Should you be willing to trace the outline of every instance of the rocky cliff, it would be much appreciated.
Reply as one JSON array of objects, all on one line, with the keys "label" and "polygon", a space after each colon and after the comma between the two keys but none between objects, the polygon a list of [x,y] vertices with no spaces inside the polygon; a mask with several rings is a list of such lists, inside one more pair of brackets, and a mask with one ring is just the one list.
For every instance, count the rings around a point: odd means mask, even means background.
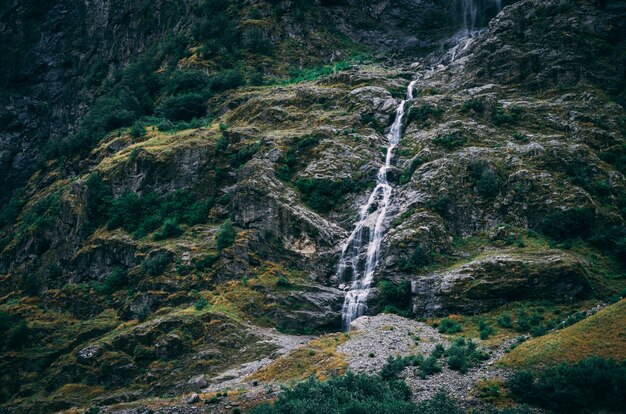
[{"label": "rocky cliff", "polygon": [[[55,412],[74,408],[105,407],[136,401],[143,407],[177,405],[183,392],[206,390],[207,410],[233,410],[211,392],[247,386],[245,405],[265,399],[257,383],[272,387],[301,376],[288,377],[295,354],[319,368],[301,371],[320,376],[343,372],[341,350],[361,347],[359,338],[338,349],[342,336],[309,337],[340,330],[342,306],[355,269],[338,276],[337,265],[344,244],[373,188],[389,143],[387,134],[411,80],[413,98],[405,101],[401,140],[386,175],[394,191],[366,312],[371,315],[384,312],[435,323],[451,314],[466,324],[549,307],[551,325],[537,321],[531,329],[555,329],[567,312],[605,303],[625,290],[626,200],[624,80],[626,2],[618,1],[521,0],[516,2],[399,0],[285,1],[70,2],[4,2],[0,7],[1,52],[0,163],[3,208],[0,217],[0,327],[7,338],[2,344],[0,404],[6,412]],[[528,326],[519,332],[504,327],[496,355]],[[397,329],[432,329],[417,323],[392,320]],[[353,354],[349,364],[363,363]]]}]

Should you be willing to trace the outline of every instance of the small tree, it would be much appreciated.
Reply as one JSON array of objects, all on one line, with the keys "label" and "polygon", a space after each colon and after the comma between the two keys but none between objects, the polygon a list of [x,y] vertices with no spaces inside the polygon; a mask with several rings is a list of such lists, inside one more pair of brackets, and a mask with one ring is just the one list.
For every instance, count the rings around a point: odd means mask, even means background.
[{"label": "small tree", "polygon": [[218,250],[222,250],[233,245],[235,238],[235,232],[231,220],[227,219],[221,226],[217,234],[216,238],[216,242]]}]

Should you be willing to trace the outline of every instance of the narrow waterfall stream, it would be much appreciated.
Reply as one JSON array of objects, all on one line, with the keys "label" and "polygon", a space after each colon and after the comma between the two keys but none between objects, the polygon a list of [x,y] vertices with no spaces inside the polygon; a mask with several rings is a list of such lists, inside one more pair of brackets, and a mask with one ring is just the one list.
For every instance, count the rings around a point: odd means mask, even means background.
[{"label": "narrow waterfall stream", "polygon": [[[407,88],[406,100],[402,100],[396,110],[395,119],[387,135],[388,145],[386,154],[385,163],[379,170],[377,176],[377,184],[367,201],[360,209],[359,219],[353,231],[343,246],[338,268],[338,276],[341,281],[350,272],[352,282],[351,287],[345,298],[342,313],[343,328],[347,330],[353,320],[365,313],[367,309],[366,301],[372,284],[381,246],[386,230],[388,216],[393,188],[388,181],[387,174],[391,166],[394,151],[401,140],[405,101],[413,98],[413,89],[417,81],[413,80]],[[366,237],[367,242],[363,243]]]},{"label": "narrow waterfall stream", "polygon": [[[393,188],[388,179],[387,174],[391,166],[394,151],[398,146],[402,136],[402,127],[405,103],[413,98],[413,89],[422,76],[418,74],[417,78],[410,83],[407,89],[406,98],[400,102],[396,110],[394,121],[386,137],[388,141],[385,163],[378,171],[376,186],[365,203],[360,207],[358,220],[353,231],[343,245],[337,269],[337,275],[340,281],[351,280],[350,288],[345,297],[342,312],[342,326],[345,331],[349,330],[351,322],[367,312],[367,301],[374,279],[374,275],[380,255],[380,250],[390,219],[389,215],[391,207]],[[483,30],[480,26],[479,18],[482,11],[480,6],[485,0],[461,0],[463,26],[454,38],[454,46],[445,52],[438,63],[451,63],[470,46],[476,36]],[[494,3],[497,12],[501,11],[501,0],[487,0]]]}]

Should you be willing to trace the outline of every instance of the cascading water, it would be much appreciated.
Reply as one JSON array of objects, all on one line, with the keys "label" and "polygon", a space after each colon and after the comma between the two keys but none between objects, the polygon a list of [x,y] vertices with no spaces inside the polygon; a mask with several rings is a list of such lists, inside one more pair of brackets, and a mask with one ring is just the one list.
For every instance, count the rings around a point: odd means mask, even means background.
[{"label": "cascading water", "polygon": [[[385,163],[379,170],[377,176],[377,184],[367,201],[360,209],[359,220],[350,236],[344,244],[338,267],[339,280],[343,280],[349,269],[351,273],[351,287],[345,297],[342,314],[343,327],[347,330],[352,321],[363,314],[367,308],[366,303],[373,280],[374,274],[379,257],[380,248],[388,222],[388,216],[393,188],[388,181],[387,174],[390,169],[394,150],[398,145],[401,139],[405,100],[402,100],[396,110],[395,119],[387,136],[389,144],[386,154]],[[409,84],[406,100],[413,99],[413,89],[417,81],[413,81]],[[367,244],[362,243],[367,237]]]},{"label": "cascading water", "polygon": [[[396,110],[395,119],[387,136],[388,144],[385,163],[378,171],[376,186],[365,203],[360,207],[358,220],[353,231],[343,245],[337,271],[338,280],[344,281],[349,277],[351,281],[350,289],[346,294],[342,311],[342,322],[344,330],[348,330],[352,321],[365,313],[367,309],[367,301],[373,281],[380,254],[380,248],[389,223],[393,188],[388,180],[387,174],[391,166],[394,151],[401,139],[405,103],[413,98],[413,89],[420,78],[418,74],[418,78],[410,83],[407,90],[406,99],[401,101]],[[480,32],[481,14],[485,9],[485,2],[492,2],[499,13],[501,9],[501,0],[462,0],[463,27],[453,40],[455,46],[449,49],[439,62],[454,62],[459,54],[467,49],[476,35]]]},{"label": "cascading water", "polygon": [[500,12],[502,8],[502,0],[462,0],[461,7],[462,27],[452,39],[454,46],[449,49],[442,57],[439,63],[443,63],[443,61],[453,62],[466,51],[475,40],[477,36],[484,30],[483,25],[487,17],[492,17],[486,15],[488,10],[495,10],[496,14]]}]

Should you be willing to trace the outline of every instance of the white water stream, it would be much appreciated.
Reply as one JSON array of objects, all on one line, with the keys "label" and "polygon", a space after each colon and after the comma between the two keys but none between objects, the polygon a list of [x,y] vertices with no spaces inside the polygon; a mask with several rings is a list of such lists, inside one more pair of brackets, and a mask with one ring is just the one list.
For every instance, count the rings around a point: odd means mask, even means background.
[{"label": "white water stream", "polygon": [[[352,321],[367,312],[367,301],[374,279],[374,275],[379,259],[382,242],[389,224],[393,189],[388,180],[387,174],[391,166],[394,151],[398,146],[402,136],[402,126],[406,101],[413,100],[413,92],[416,84],[422,76],[418,75],[408,86],[406,94],[406,99],[401,101],[397,107],[393,124],[386,136],[388,143],[384,165],[378,170],[376,186],[370,195],[366,203],[360,207],[358,220],[353,231],[343,245],[337,271],[337,275],[340,281],[344,281],[349,277],[351,281],[350,289],[346,294],[342,311],[342,324],[344,330],[348,330]],[[477,27],[480,10],[477,4],[480,0],[462,0],[463,26],[461,30],[455,37],[455,45],[446,54],[450,63],[455,61],[459,53],[467,49],[481,29]],[[501,0],[489,0],[495,2],[498,12],[501,7]]]}]

